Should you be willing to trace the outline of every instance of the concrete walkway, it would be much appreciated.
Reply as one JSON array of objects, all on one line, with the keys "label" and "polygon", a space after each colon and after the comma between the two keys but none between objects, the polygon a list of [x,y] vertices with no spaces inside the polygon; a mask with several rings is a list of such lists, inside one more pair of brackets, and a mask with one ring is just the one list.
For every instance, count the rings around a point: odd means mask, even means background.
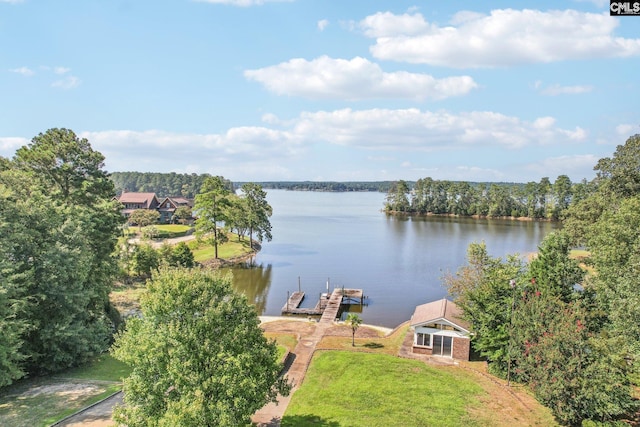
[{"label": "concrete walkway", "polygon": [[299,388],[305,375],[310,362],[317,345],[330,327],[334,326],[335,312],[326,310],[311,334],[301,337],[293,351],[294,359],[288,368],[285,366],[286,371],[285,375],[287,379],[292,385],[292,389],[288,397],[278,395],[277,403],[269,403],[260,410],[252,417],[252,421],[259,427],[279,427],[284,413],[294,392]]}]

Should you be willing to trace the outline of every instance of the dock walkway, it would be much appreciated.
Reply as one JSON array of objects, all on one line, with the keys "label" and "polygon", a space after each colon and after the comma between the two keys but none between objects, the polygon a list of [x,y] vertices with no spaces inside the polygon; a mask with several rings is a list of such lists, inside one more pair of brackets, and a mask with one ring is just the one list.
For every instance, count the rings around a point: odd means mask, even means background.
[{"label": "dock walkway", "polygon": [[335,288],[330,295],[322,294],[314,308],[301,308],[300,306],[305,296],[304,292],[293,292],[288,299],[281,311],[282,314],[313,315],[318,315],[324,317],[326,312],[329,311],[326,315],[332,320],[336,318],[342,304],[351,304],[353,303],[362,304],[365,297],[362,289]]}]

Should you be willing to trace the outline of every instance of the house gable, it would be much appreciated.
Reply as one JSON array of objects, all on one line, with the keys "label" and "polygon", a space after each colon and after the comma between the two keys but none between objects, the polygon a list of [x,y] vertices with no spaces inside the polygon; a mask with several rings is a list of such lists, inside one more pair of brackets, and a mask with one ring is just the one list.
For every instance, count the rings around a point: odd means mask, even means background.
[{"label": "house gable", "polygon": [[148,209],[157,209],[160,203],[155,193],[143,193],[125,192],[118,197],[118,201],[123,205],[125,210]]},{"label": "house gable", "polygon": [[414,332],[412,352],[419,354],[450,357],[455,359],[468,360],[470,348],[469,336],[470,332],[468,323],[462,319],[462,312],[453,302],[444,299],[417,306],[411,319],[410,325]]},{"label": "house gable", "polygon": [[462,317],[462,312],[454,302],[445,299],[440,300],[417,306],[411,318],[410,327],[423,327],[430,324],[448,325],[467,334],[469,333],[470,327],[468,323]]}]

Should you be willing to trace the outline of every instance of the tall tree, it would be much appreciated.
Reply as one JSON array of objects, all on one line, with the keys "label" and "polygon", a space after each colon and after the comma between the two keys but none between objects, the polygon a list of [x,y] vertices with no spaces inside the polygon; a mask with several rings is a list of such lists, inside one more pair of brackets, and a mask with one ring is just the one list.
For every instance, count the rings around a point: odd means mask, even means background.
[{"label": "tall tree", "polygon": [[575,291],[574,286],[583,282],[584,272],[580,267],[576,260],[569,258],[570,246],[568,237],[563,232],[553,232],[546,236],[538,248],[538,252],[536,256],[528,265],[529,274],[536,286],[536,290],[543,291],[550,295],[559,297],[565,302],[570,302]]},{"label": "tall tree", "polygon": [[266,193],[259,184],[247,183],[242,185],[243,198],[246,202],[245,223],[249,230],[250,247],[253,248],[252,244],[254,232],[261,243],[265,239],[270,242],[272,238],[271,231],[271,226],[269,218],[272,214],[272,208],[266,200]]},{"label": "tall tree", "polygon": [[486,247],[483,243],[471,245],[468,252],[469,260],[468,265],[461,268],[456,276],[448,275],[444,280],[449,289],[450,294],[455,295],[455,301],[463,311],[465,316],[472,326],[473,335],[472,344],[476,350],[489,361],[489,369],[494,373],[503,377],[507,374],[511,361],[512,355],[510,351],[512,326],[511,320],[520,286],[515,286],[523,281],[524,266],[518,256],[512,255],[505,260],[487,255]]},{"label": "tall tree", "polygon": [[11,250],[11,261],[4,273],[10,285],[19,290],[15,298],[25,302],[19,316],[28,325],[21,336],[26,370],[32,372],[52,372],[82,363],[107,348],[113,324],[118,321],[107,297],[118,269],[113,254],[122,219],[113,197],[113,185],[102,168],[103,156],[93,150],[86,140],[77,138],[73,132],[65,129],[51,129],[33,139],[31,144],[19,149],[14,158],[0,175],[4,188],[5,203],[13,207],[17,213],[6,219],[9,226],[9,232],[4,241]]},{"label": "tall tree", "polygon": [[105,198],[113,197],[115,192],[113,184],[108,178],[108,174],[103,170],[104,164],[104,156],[99,152],[93,150],[88,140],[84,138],[78,138],[72,130],[61,128],[53,128],[33,138],[30,144],[17,150],[14,160],[19,167],[33,175],[52,191],[52,196],[70,203],[95,205]]},{"label": "tall tree", "polygon": [[557,178],[552,187],[555,204],[551,217],[556,220],[560,219],[570,204],[571,200],[573,187],[570,178],[566,175],[559,175]]},{"label": "tall tree", "polygon": [[226,240],[226,236],[220,227],[220,223],[224,223],[227,219],[227,214],[230,203],[230,198],[231,192],[229,188],[229,182],[224,180],[220,175],[215,177],[208,177],[204,182],[200,192],[196,197],[194,209],[197,213],[196,228],[196,235],[203,237],[208,235],[212,236],[211,241],[214,246],[215,258],[218,259],[218,245]]},{"label": "tall tree", "polygon": [[274,401],[278,393],[287,394],[290,386],[279,375],[281,368],[275,343],[267,341],[262,332],[255,309],[248,304],[244,296],[234,293],[231,287],[231,277],[215,271],[201,270],[163,269],[148,282],[148,289],[141,301],[142,317],[129,320],[125,331],[118,336],[113,348],[113,355],[133,368],[131,375],[124,380],[124,406],[115,409],[114,420],[129,427],[155,425],[205,426],[235,426],[248,424],[250,416],[267,402]]},{"label": "tall tree", "polygon": [[624,145],[618,145],[612,157],[600,159],[594,169],[597,173],[597,180],[606,182],[607,190],[620,197],[628,197],[640,194],[640,134],[635,134],[627,139]]},{"label": "tall tree", "polygon": [[411,207],[408,196],[410,190],[408,185],[406,181],[402,180],[394,183],[392,187],[390,188],[386,199],[385,210],[388,212],[409,212]]},{"label": "tall tree", "polygon": [[1,332],[0,337],[0,388],[10,384],[15,380],[23,377],[25,373],[23,362],[26,357],[23,347],[23,341],[22,336],[27,323],[21,314],[25,302],[19,297],[24,294],[21,289],[27,277],[20,277],[23,273],[16,271],[13,266],[16,261],[14,250],[14,245],[20,245],[24,243],[16,235],[25,236],[25,230],[21,228],[24,225],[13,221],[20,213],[10,198],[10,192],[2,181],[2,171],[0,167],[0,328]]}]

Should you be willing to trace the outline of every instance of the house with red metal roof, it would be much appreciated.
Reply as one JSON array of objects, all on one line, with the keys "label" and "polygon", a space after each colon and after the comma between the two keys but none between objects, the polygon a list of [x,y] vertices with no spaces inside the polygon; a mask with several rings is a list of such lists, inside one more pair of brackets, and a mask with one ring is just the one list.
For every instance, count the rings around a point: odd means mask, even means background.
[{"label": "house with red metal roof", "polygon": [[192,207],[192,201],[183,197],[166,197],[160,200],[155,193],[133,192],[123,192],[117,199],[123,206],[121,213],[127,218],[133,211],[140,209],[146,209],[158,211],[160,215],[159,223],[168,223],[172,221],[175,212],[178,207],[185,206]]}]

